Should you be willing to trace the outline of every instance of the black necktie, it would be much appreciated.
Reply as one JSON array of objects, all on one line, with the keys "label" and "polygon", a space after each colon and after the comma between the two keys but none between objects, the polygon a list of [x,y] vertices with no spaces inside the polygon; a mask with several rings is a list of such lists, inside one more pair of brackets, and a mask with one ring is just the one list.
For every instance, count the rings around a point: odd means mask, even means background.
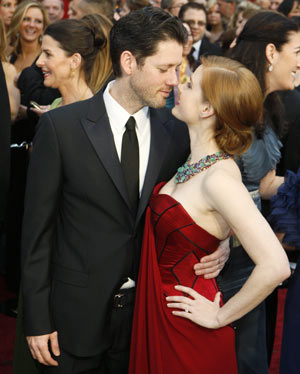
[{"label": "black necktie", "polygon": [[132,209],[135,216],[137,211],[139,200],[139,148],[138,141],[135,129],[135,119],[131,116],[126,124],[126,130],[124,134],[122,139],[121,162],[124,174]]}]

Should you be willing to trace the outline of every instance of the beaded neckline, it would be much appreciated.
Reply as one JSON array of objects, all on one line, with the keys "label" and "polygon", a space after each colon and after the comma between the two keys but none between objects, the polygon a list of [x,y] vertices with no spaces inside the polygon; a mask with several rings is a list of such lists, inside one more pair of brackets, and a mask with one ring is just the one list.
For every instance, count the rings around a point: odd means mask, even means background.
[{"label": "beaded neckline", "polygon": [[192,164],[190,164],[191,156],[189,156],[186,162],[182,166],[178,168],[177,173],[175,176],[174,184],[184,183],[194,176],[199,173],[207,169],[218,161],[227,159],[231,157],[230,155],[224,152],[218,151],[220,152],[213,153],[215,154],[208,155],[201,159],[197,162]]}]

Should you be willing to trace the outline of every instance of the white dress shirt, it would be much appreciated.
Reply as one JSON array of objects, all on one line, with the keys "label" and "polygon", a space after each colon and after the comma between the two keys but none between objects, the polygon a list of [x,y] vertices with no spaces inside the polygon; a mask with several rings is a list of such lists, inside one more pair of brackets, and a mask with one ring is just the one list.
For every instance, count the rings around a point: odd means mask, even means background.
[{"label": "white dress shirt", "polygon": [[121,152],[123,135],[126,129],[126,124],[130,116],[134,116],[136,123],[136,132],[139,145],[139,190],[141,195],[149,158],[151,134],[150,123],[150,115],[148,106],[144,107],[132,115],[129,113],[111,96],[110,91],[114,81],[110,81],[103,94],[103,98],[110,124],[114,139],[116,149],[120,162],[121,160]]},{"label": "white dress shirt", "polygon": [[193,56],[195,59],[197,61],[199,54],[200,49],[202,41],[202,39],[193,44],[194,52],[193,51]]}]

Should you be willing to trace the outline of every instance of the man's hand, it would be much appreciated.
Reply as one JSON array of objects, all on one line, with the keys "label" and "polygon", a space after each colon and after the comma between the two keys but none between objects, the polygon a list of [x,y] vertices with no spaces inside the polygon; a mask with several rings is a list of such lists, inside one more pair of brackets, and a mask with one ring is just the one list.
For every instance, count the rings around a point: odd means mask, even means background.
[{"label": "man's hand", "polygon": [[27,336],[26,338],[33,358],[37,360],[42,364],[49,366],[58,366],[58,362],[53,359],[49,351],[49,340],[52,353],[56,356],[60,356],[60,352],[58,342],[58,336],[57,331],[53,332],[54,333],[38,336]]},{"label": "man's hand", "polygon": [[221,242],[218,248],[215,252],[210,255],[201,258],[200,263],[194,264],[194,270],[196,275],[204,275],[204,279],[210,279],[218,276],[225,264],[229,257],[230,252],[229,243],[229,238],[228,238]]}]

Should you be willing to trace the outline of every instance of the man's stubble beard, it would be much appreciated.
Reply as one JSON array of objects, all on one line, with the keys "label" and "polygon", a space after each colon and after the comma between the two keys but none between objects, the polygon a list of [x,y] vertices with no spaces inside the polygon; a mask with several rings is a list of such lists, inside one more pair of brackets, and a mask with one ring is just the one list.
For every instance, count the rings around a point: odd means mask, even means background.
[{"label": "man's stubble beard", "polygon": [[138,105],[140,106],[140,108],[147,106],[158,109],[164,107],[166,103],[166,100],[158,100],[158,96],[154,96],[154,94],[160,95],[156,92],[152,93],[151,90],[145,87],[138,84],[141,80],[140,77],[136,79],[132,78],[130,81],[131,96],[133,97],[129,98]]}]

